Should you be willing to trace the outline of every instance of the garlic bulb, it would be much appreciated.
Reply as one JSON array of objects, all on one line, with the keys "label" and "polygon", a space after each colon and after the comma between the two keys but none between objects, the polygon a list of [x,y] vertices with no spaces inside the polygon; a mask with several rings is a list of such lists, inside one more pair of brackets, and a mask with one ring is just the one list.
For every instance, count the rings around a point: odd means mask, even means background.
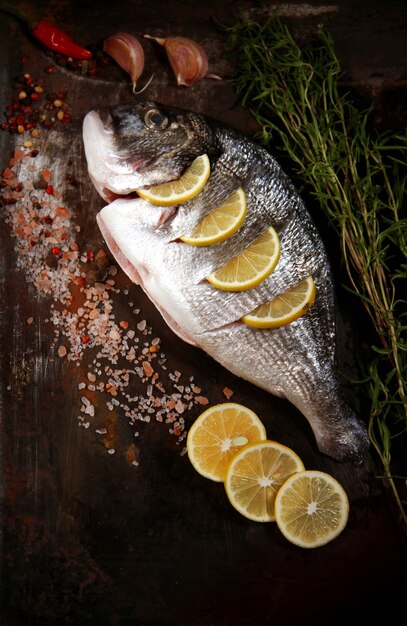
[{"label": "garlic bulb", "polygon": [[165,48],[170,63],[175,75],[178,85],[182,85],[189,86],[193,85],[205,77],[220,78],[217,76],[208,74],[208,63],[206,53],[201,45],[191,39],[179,36],[174,37],[160,38],[153,37],[149,35],[144,35],[145,38],[154,40]]},{"label": "garlic bulb", "polygon": [[132,82],[134,92],[138,79],[144,70],[144,51],[139,41],[133,35],[126,33],[120,32],[109,37],[104,41],[103,50],[113,58],[118,64],[123,69],[129,74]]}]

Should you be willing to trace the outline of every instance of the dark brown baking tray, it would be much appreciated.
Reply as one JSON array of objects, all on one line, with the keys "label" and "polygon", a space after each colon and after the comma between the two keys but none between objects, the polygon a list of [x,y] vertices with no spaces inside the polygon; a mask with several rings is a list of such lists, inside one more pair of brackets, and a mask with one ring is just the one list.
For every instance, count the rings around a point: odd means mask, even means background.
[{"label": "dark brown baking tray", "polygon": [[[392,501],[376,474],[380,471],[373,456],[363,468],[335,462],[318,452],[306,421],[292,406],[231,375],[202,352],[182,342],[170,331],[146,296],[119,271],[109,275],[114,284],[110,293],[116,323],[126,322],[148,351],[159,337],[159,355],[152,363],[167,396],[178,393],[186,408],[179,414],[185,422],[157,420],[157,410],[150,413],[138,398],[147,393],[148,375],[135,375],[124,392],[129,394],[127,410],[96,385],[123,367],[79,344],[76,359],[68,359],[71,337],[67,325],[55,323],[54,311],[65,308],[32,283],[33,267],[23,264],[9,225],[1,219],[1,275],[1,478],[2,484],[1,621],[4,626],[71,624],[216,626],[266,624],[315,626],[341,623],[359,614],[372,624],[385,617],[391,621],[405,583],[405,558],[402,535]],[[248,405],[264,419],[268,435],[295,449],[308,467],[333,473],[349,492],[351,508],[348,526],[337,540],[317,550],[302,550],[286,542],[274,524],[256,524],[240,516],[228,503],[222,486],[203,479],[194,470],[183,452],[187,428],[206,405],[225,401],[228,388],[233,391],[232,400]],[[52,75],[43,71],[53,60],[28,37],[17,20],[1,15],[1,111],[13,97],[13,78],[27,73],[44,79],[48,93],[64,90],[72,112],[72,123],[44,134],[31,176],[37,180],[47,166],[58,185],[62,203],[72,208],[71,221],[83,259],[83,279],[88,286],[108,280],[107,270],[114,262],[96,254],[107,249],[97,229],[94,216],[103,205],[87,177],[81,141],[81,120],[88,109],[130,97],[123,75],[102,71],[93,78],[59,65]],[[404,124],[405,63],[406,7],[404,2],[349,2],[332,5],[285,3],[289,21],[298,30],[312,29],[321,23],[332,32],[351,86],[363,101],[374,100],[377,122],[390,127]],[[95,43],[118,30],[161,35],[182,33],[207,45],[212,72],[227,74],[232,68],[222,57],[222,35],[214,28],[211,17],[229,21],[238,7],[259,16],[271,7],[267,2],[198,2],[181,1],[147,3],[135,2],[44,3],[43,16],[54,20],[81,43]],[[190,89],[177,88],[167,65],[154,47],[149,47],[149,65],[156,75],[145,96],[205,113],[251,135],[257,130],[252,118],[236,102],[228,82],[207,80]],[[340,296],[339,365],[343,372],[353,372],[360,340],[359,318],[350,315],[346,293],[338,284]],[[15,135],[1,133],[1,171],[7,166],[15,147]],[[354,390],[348,385],[349,400],[359,403]],[[66,355],[58,351],[61,345],[69,346]]]}]

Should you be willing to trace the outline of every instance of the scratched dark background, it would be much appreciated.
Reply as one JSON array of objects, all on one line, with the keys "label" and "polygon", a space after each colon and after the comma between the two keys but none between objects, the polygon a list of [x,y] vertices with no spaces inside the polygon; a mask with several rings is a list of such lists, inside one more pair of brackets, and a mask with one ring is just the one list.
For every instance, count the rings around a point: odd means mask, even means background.
[{"label": "scratched dark background", "polygon": [[[234,400],[248,405],[266,420],[267,435],[291,446],[299,453],[307,467],[330,472],[340,480],[349,494],[351,505],[348,527],[336,541],[315,551],[301,550],[285,541],[274,524],[255,524],[238,515],[227,502],[223,486],[201,478],[191,467],[176,437],[155,420],[141,425],[136,448],[131,448],[135,430],[119,412],[108,430],[116,450],[109,455],[107,441],[96,432],[101,423],[89,418],[90,428],[77,427],[83,392],[77,388],[88,372],[88,355],[77,364],[57,357],[49,314],[51,300],[38,292],[17,265],[16,252],[2,208],[0,262],[1,377],[0,382],[2,523],[1,532],[1,625],[6,626],[48,626],[59,624],[122,626],[169,625],[215,626],[265,624],[314,626],[343,623],[357,614],[373,625],[386,617],[390,625],[398,607],[405,607],[405,546],[391,497],[376,475],[381,472],[373,455],[362,468],[336,463],[317,452],[309,426],[293,407],[232,376],[205,355],[175,337],[143,294],[119,272],[116,280],[121,290],[114,303],[117,320],[127,315],[129,298],[138,303],[143,317],[161,339],[169,369],[181,371],[183,381],[193,377],[211,403],[224,401],[223,387],[231,387]],[[313,32],[321,23],[332,33],[346,76],[346,84],[362,104],[373,104],[375,125],[398,129],[406,124],[407,66],[407,4],[403,1],[342,1],[334,2],[284,3],[283,16],[298,33]],[[223,58],[223,36],[213,25],[212,16],[230,23],[238,9],[260,17],[276,6],[268,2],[162,0],[148,3],[122,0],[115,2],[72,2],[17,3],[24,10],[55,21],[78,42],[92,46],[118,30],[159,35],[180,34],[199,40],[207,48],[211,71],[228,76],[233,70],[233,61]],[[80,139],[81,119],[91,107],[115,103],[131,95],[124,77],[113,70],[91,79],[61,67],[46,79],[49,90],[65,88],[74,117],[61,133],[57,145],[40,144],[51,169],[67,160],[70,170],[80,181],[79,188],[61,190],[76,209],[81,247],[104,247],[93,217],[103,205],[87,179]],[[228,82],[206,80],[189,89],[177,88],[164,57],[148,45],[146,67],[155,77],[145,96],[206,113],[250,135],[257,129],[249,114],[238,105]],[[51,59],[14,18],[0,14],[0,93],[1,113],[13,97],[12,79],[26,71],[39,76]],[[363,317],[341,287],[338,274],[340,368],[353,374],[358,350],[363,350]],[[1,171],[5,168],[15,146],[15,136],[1,131]],[[203,408],[197,405],[184,416],[188,427]],[[102,424],[105,403],[92,398]],[[360,403],[351,387],[347,388],[351,402]],[[135,382],[131,393],[141,392]]]}]

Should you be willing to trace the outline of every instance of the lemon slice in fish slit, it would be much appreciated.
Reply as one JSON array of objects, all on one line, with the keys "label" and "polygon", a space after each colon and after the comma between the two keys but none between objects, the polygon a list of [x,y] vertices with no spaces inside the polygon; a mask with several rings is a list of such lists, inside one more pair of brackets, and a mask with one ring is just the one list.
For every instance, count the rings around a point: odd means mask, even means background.
[{"label": "lemon slice in fish slit", "polygon": [[303,462],[293,450],[275,441],[266,440],[247,445],[232,458],[227,471],[224,484],[227,495],[232,506],[244,516],[254,521],[263,522],[275,521],[275,502],[277,494],[282,484],[292,475],[296,472],[304,470]]},{"label": "lemon slice in fish slit", "polygon": [[214,209],[201,220],[195,227],[190,234],[180,237],[182,242],[197,246],[211,245],[222,242],[236,233],[244,221],[247,211],[247,206],[246,195],[243,189],[239,188],[221,205]]},{"label": "lemon slice in fish slit", "polygon": [[340,483],[330,475],[320,471],[308,470],[298,472],[287,479],[278,491],[275,501],[275,513],[277,525],[285,537],[292,543],[305,548],[313,548],[324,545],[338,536],[346,526],[348,520],[349,504],[347,495]]},{"label": "lemon slice in fish slit", "polygon": [[278,235],[273,227],[268,227],[261,235],[240,254],[232,258],[221,268],[207,276],[207,280],[215,287],[222,290],[235,291],[241,291],[253,288],[266,279],[274,270],[278,262],[280,255],[280,244]]},{"label": "lemon slice in fish slit", "polygon": [[171,206],[185,202],[195,196],[201,191],[208,180],[210,175],[210,162],[207,154],[203,154],[195,159],[179,179],[148,188],[140,188],[135,190],[139,196],[152,204],[160,206]]},{"label": "lemon slice in fish slit", "polygon": [[274,328],[287,325],[300,317],[306,313],[312,305],[315,299],[316,290],[314,281],[312,277],[308,277],[297,285],[283,293],[277,296],[269,302],[259,306],[252,312],[242,318],[242,321],[249,326],[260,328]]}]

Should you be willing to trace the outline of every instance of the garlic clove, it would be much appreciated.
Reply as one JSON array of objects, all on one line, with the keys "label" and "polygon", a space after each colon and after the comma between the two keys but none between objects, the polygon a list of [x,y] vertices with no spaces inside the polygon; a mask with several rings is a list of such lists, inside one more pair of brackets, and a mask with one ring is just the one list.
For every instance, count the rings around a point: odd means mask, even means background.
[{"label": "garlic clove", "polygon": [[165,48],[170,63],[175,75],[178,85],[192,86],[205,77],[220,78],[213,75],[208,75],[208,64],[206,52],[202,46],[193,40],[188,38],[179,36],[163,38],[159,38],[148,35],[144,35],[145,38],[154,40]]},{"label": "garlic clove", "polygon": [[134,91],[138,79],[143,71],[145,58],[143,49],[137,38],[132,35],[127,33],[120,32],[109,37],[104,41],[103,50],[115,60],[121,68],[125,70],[130,76],[133,86]]},{"label": "garlic clove", "polygon": [[174,37],[165,39],[164,46],[168,56],[169,61],[174,72],[178,85],[192,86],[205,76],[208,70],[208,66],[207,57],[204,49],[197,43],[193,40],[181,37]]}]

